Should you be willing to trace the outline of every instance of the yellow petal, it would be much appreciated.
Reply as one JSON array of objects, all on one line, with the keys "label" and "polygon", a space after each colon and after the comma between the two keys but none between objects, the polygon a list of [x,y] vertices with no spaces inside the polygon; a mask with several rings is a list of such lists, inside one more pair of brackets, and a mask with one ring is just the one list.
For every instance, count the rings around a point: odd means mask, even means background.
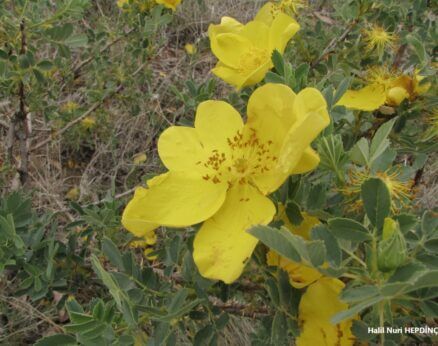
[{"label": "yellow petal", "polygon": [[181,0],[155,0],[157,4],[161,4],[165,6],[165,7],[170,9],[173,11],[175,11],[177,7],[181,2]]},{"label": "yellow petal", "polygon": [[201,168],[199,162],[205,159],[205,152],[202,146],[197,132],[194,128],[179,126],[173,126],[166,129],[160,136],[158,143],[158,153],[163,163],[169,170],[176,171],[196,170],[198,172]]},{"label": "yellow petal", "polygon": [[242,30],[243,26],[243,24],[242,24],[233,18],[224,16],[226,17],[221,17],[221,23],[217,25],[213,24],[210,25],[208,29],[208,33],[210,40],[214,40],[217,35],[225,33],[238,33]]},{"label": "yellow petal", "polygon": [[205,222],[196,236],[194,242],[194,260],[200,272],[204,277],[221,280],[227,283],[233,283],[241,274],[257,243],[257,239],[246,232],[253,225],[270,223],[275,213],[275,208],[272,202],[253,187],[247,184],[242,185],[238,184],[229,189],[226,201],[220,210],[210,219]]},{"label": "yellow petal", "polygon": [[225,200],[227,185],[225,182],[216,184],[181,172],[168,172],[163,180],[147,189],[138,189],[134,197],[128,204],[122,216],[122,225],[136,235],[145,235],[153,226],[162,225],[172,227],[183,227],[199,223],[212,216],[221,206]]},{"label": "yellow petal", "polygon": [[254,46],[264,49],[267,49],[269,45],[269,27],[265,24],[261,22],[257,21],[251,21],[244,26],[241,32],[241,35],[248,39]]},{"label": "yellow petal", "polygon": [[244,36],[232,33],[225,33],[223,34],[219,34],[214,38],[216,39],[211,41],[211,48],[214,55],[223,63],[230,67],[237,68],[240,66],[242,57],[248,52],[249,52],[252,46],[251,42],[246,38]]},{"label": "yellow petal", "polygon": [[279,13],[279,9],[277,4],[275,4],[272,2],[266,2],[260,9],[256,15],[254,20],[256,21],[260,21],[264,23],[269,26],[271,25],[273,20],[274,20],[275,14]]},{"label": "yellow petal", "polygon": [[270,57],[266,59],[264,63],[260,65],[255,69],[251,70],[249,74],[244,75],[244,79],[243,83],[239,86],[236,86],[238,90],[244,87],[251,86],[260,82],[265,78],[267,72],[271,69],[273,65],[271,60]]},{"label": "yellow petal", "polygon": [[298,346],[321,345],[339,345],[344,346],[353,345],[355,339],[351,331],[352,320],[344,321],[337,325],[333,325],[330,320],[335,314],[348,308],[348,305],[342,302],[339,298],[339,294],[345,285],[340,280],[332,278],[322,278],[309,286],[301,299],[299,306],[299,319],[302,326],[300,334],[296,341]]},{"label": "yellow petal", "polygon": [[243,122],[239,113],[228,103],[221,101],[210,101],[201,102],[197,109],[195,121],[195,128],[204,147],[208,151],[215,150],[219,150],[223,152],[228,152],[229,148],[227,139],[235,136],[238,131],[242,131],[243,127]]},{"label": "yellow petal", "polygon": [[137,153],[139,154],[135,154],[133,158],[133,162],[135,165],[139,165],[147,161],[147,155],[144,153]]},{"label": "yellow petal", "polygon": [[319,164],[320,160],[319,156],[312,148],[308,147],[304,152],[298,163],[292,170],[289,174],[301,174],[306,173],[315,169]]},{"label": "yellow petal", "polygon": [[291,261],[282,257],[272,250],[267,253],[267,264],[273,266],[277,266],[281,268],[288,273],[290,282],[293,287],[298,288],[302,288],[307,286],[319,279],[322,275],[319,271],[303,264]]},{"label": "yellow petal", "polygon": [[372,111],[377,109],[385,103],[386,98],[386,94],[384,86],[376,84],[372,84],[358,90],[347,90],[341,98],[336,104],[340,106],[345,106],[346,108],[367,111]]},{"label": "yellow petal", "polygon": [[431,85],[431,82],[419,84],[426,77],[419,74],[417,68],[414,72],[413,77],[413,92],[415,96],[420,95],[425,93],[430,89]]},{"label": "yellow petal", "polygon": [[405,89],[401,87],[393,87],[388,90],[386,103],[393,106],[397,106],[401,104],[403,100],[409,98],[409,94],[406,89]]},{"label": "yellow petal", "polygon": [[[245,127],[256,131],[258,137],[264,142],[273,141],[271,146],[272,154],[278,157],[286,135],[289,129],[294,122],[293,106],[296,94],[290,88],[284,85],[268,83],[254,91],[248,102],[248,119]],[[288,172],[280,172],[274,171],[266,174],[255,176],[255,182],[260,190],[266,194],[276,190],[284,181],[288,177]]]},{"label": "yellow petal", "polygon": [[300,28],[299,24],[291,17],[283,13],[279,13],[272,22],[269,35],[270,39],[270,46],[271,50],[277,49],[282,54],[286,46],[289,41],[296,33]]},{"label": "yellow petal", "polygon": [[135,202],[141,200],[146,197],[148,190],[139,186],[136,190],[133,198],[128,204],[124,210],[122,217],[122,225],[137,237],[144,237],[149,235],[155,228],[159,227],[159,224],[151,223],[136,217],[137,214],[135,209],[137,206]]},{"label": "yellow petal", "polygon": [[298,165],[305,150],[309,147],[311,143],[330,122],[330,118],[328,114],[326,102],[324,98],[318,90],[313,88],[305,88],[297,96],[294,103],[294,115],[297,120],[288,131],[281,150],[278,162],[278,168],[284,172],[290,172],[294,170],[302,171],[307,167],[299,167]]},{"label": "yellow petal", "polygon": [[[219,61],[215,67],[211,70],[214,75],[215,75],[227,83],[233,86],[238,90],[242,88],[247,80],[247,77],[239,73],[238,69],[236,69],[229,67],[225,65]],[[263,75],[262,80],[264,77]]]}]

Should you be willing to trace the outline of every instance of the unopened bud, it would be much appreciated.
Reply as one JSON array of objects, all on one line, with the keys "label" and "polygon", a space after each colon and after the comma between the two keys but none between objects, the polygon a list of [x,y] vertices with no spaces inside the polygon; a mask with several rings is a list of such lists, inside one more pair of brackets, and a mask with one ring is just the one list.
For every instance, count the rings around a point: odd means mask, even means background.
[{"label": "unopened bud", "polygon": [[407,256],[407,248],[405,239],[403,235],[400,230],[398,223],[394,220],[390,218],[386,218],[384,222],[383,232],[382,239],[378,246],[378,266],[380,270],[384,272],[393,270],[397,268],[402,265],[405,261]]}]

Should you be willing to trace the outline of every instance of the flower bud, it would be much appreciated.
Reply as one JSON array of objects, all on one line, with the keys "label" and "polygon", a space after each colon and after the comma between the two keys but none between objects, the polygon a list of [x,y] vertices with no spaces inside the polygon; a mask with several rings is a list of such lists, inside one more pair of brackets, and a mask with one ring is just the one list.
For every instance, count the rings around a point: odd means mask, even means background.
[{"label": "flower bud", "polygon": [[407,248],[405,239],[403,235],[400,230],[398,223],[394,220],[390,218],[386,218],[384,222],[383,233],[382,239],[378,246],[378,266],[380,270],[384,272],[393,270],[397,268],[404,263],[407,257]]}]

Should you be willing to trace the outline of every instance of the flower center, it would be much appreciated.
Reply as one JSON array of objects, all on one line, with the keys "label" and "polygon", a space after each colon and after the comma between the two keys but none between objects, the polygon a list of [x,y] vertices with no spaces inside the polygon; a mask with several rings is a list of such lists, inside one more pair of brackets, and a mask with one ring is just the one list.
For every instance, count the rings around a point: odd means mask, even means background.
[{"label": "flower center", "polygon": [[205,162],[199,162],[210,172],[203,176],[203,180],[208,180],[214,183],[219,183],[226,180],[230,186],[237,182],[241,184],[249,183],[253,176],[264,174],[271,170],[278,159],[273,153],[272,147],[274,143],[270,140],[266,141],[261,140],[254,129],[246,128],[244,133],[238,132],[233,137],[227,138],[228,150],[224,153],[214,149]]},{"label": "flower center", "polygon": [[246,75],[250,74],[252,72],[264,64],[270,59],[270,55],[268,50],[256,47],[252,47],[241,56],[239,67],[239,73]]}]

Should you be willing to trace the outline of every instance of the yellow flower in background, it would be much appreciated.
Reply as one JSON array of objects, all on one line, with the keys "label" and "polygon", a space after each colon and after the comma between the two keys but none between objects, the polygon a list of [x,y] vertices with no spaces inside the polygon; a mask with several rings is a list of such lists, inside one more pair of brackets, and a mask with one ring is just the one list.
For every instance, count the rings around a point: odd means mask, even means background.
[{"label": "yellow flower in background", "polygon": [[339,295],[345,286],[343,282],[337,279],[333,278],[324,277],[309,286],[301,299],[299,306],[299,322],[301,327],[301,331],[296,341],[297,346],[330,345],[348,346],[353,345],[355,338],[351,330],[353,319],[346,320],[336,325],[331,323],[331,318],[338,312],[348,309],[348,305],[339,299]]},{"label": "yellow flower in background", "polygon": [[426,131],[423,137],[426,141],[427,140],[435,138],[438,138],[438,108],[434,108],[432,112],[426,119],[426,123],[428,126]]},{"label": "yellow flower in background", "polygon": [[390,193],[391,199],[391,207],[393,214],[406,207],[415,196],[415,191],[413,191],[413,181],[411,180],[402,179],[400,169],[394,168],[383,172],[377,172],[373,174],[366,170],[362,171],[357,169],[353,170],[349,173],[349,177],[348,182],[345,187],[339,190],[344,195],[349,198],[348,207],[351,210],[357,211],[361,209],[363,205],[362,200],[359,199],[361,192],[361,185],[370,178],[376,177],[381,179],[386,185]]},{"label": "yellow flower in background", "polygon": [[267,84],[254,91],[249,100],[247,110],[247,124],[243,123],[241,116],[231,105],[221,101],[206,101],[199,105],[196,114],[194,127],[172,126],[163,132],[158,142],[158,152],[168,172],[148,181],[149,189],[139,188],[123,213],[122,222],[126,228],[140,238],[160,225],[171,227],[186,227],[204,222],[194,239],[194,260],[201,274],[205,277],[231,283],[240,276],[258,241],[245,231],[254,225],[270,223],[275,213],[275,207],[267,195],[279,188],[289,175],[307,172],[315,168],[319,162],[319,157],[310,147],[311,143],[330,122],[324,97],[317,89],[307,88],[296,94],[287,86],[278,84]]},{"label": "yellow flower in background", "polygon": [[78,200],[78,199],[80,196],[80,191],[78,187],[72,187],[66,194],[66,198],[70,200]]},{"label": "yellow flower in background", "polygon": [[137,6],[138,10],[142,13],[147,11],[153,8],[155,4],[154,0],[118,0],[117,2],[117,6],[127,12],[131,12],[131,8],[129,8],[129,5],[132,5]]},{"label": "yellow flower in background", "polygon": [[382,55],[386,47],[393,49],[396,39],[396,35],[387,31],[382,27],[378,25],[372,25],[371,28],[364,30],[364,39],[367,45],[367,49],[370,51],[376,50],[380,57]]},{"label": "yellow flower in background", "polygon": [[185,50],[188,55],[193,55],[195,54],[197,50],[195,45],[193,44],[186,44],[184,47]]},{"label": "yellow flower in background", "polygon": [[[301,288],[309,285],[318,279],[323,276],[319,271],[302,263],[291,261],[281,256],[273,250],[269,250],[267,254],[267,264],[271,266],[278,266],[288,273],[291,285],[296,288]],[[283,205],[279,203],[278,208],[277,219],[278,219],[284,222],[284,226],[290,230],[294,234],[302,236],[307,241],[310,237],[310,230],[316,225],[320,224],[320,220],[315,217],[311,216],[306,213],[302,213],[303,219],[300,225],[297,226],[292,224],[287,216]]]},{"label": "yellow flower in background", "polygon": [[272,54],[274,50],[279,51],[282,55],[288,42],[295,34],[299,29],[298,23],[291,17],[283,13],[278,14],[270,17],[252,21],[244,25],[232,18],[228,17],[223,17],[219,25],[211,25],[208,30],[212,52],[219,60],[216,66],[212,71],[215,75],[238,89],[255,84],[263,80],[266,74],[273,66],[271,59]]},{"label": "yellow flower in background", "polygon": [[69,101],[65,103],[61,106],[61,111],[69,113],[71,113],[79,109],[79,104],[73,101]]},{"label": "yellow flower in background", "polygon": [[397,106],[406,99],[413,100],[420,95],[428,91],[430,87],[430,83],[420,84],[420,81],[426,77],[419,75],[416,70],[412,75],[400,74],[396,71],[389,71],[386,67],[370,69],[367,77],[368,85],[358,90],[347,90],[337,103],[337,105],[352,109],[367,111],[373,111],[385,104],[392,106]]},{"label": "yellow flower in background", "polygon": [[172,11],[176,11],[177,6],[181,3],[181,0],[155,0],[157,4],[161,4],[165,6],[167,8],[171,9]]},{"label": "yellow flower in background", "polygon": [[90,129],[96,126],[96,122],[95,118],[91,116],[88,116],[83,119],[82,119],[80,123],[83,128],[86,129]]},{"label": "yellow flower in background", "polygon": [[146,162],[147,158],[147,155],[144,153],[137,153],[139,154],[135,154],[133,158],[133,163],[136,165],[140,165]]},{"label": "yellow flower in background", "polygon": [[294,15],[298,14],[299,10],[307,6],[307,0],[282,0],[280,1],[269,1],[260,9],[255,18],[255,20],[264,22],[268,25],[270,25],[275,17],[280,13],[283,13],[287,15]]}]

